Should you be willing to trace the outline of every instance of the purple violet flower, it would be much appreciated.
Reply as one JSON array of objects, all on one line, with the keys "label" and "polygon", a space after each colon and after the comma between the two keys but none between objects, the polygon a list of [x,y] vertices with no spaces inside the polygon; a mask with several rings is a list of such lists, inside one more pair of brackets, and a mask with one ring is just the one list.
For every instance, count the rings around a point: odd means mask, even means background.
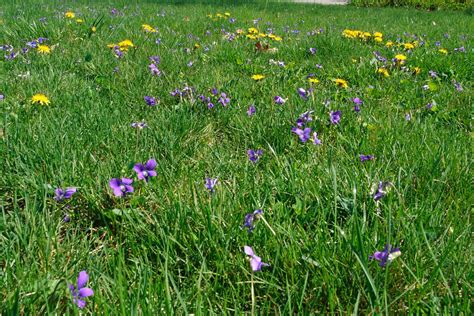
[{"label": "purple violet flower", "polygon": [[72,196],[77,190],[77,188],[73,187],[69,187],[64,190],[61,188],[56,188],[55,191],[55,195],[54,199],[59,202],[65,199],[70,199]]},{"label": "purple violet flower", "polygon": [[252,163],[256,163],[260,158],[263,154],[263,150],[261,149],[256,150],[249,149],[247,152],[247,154],[249,159]]},{"label": "purple violet flower", "polygon": [[156,105],[156,101],[155,97],[149,96],[145,96],[144,99],[147,105],[151,106],[155,106]]},{"label": "purple violet flower", "polygon": [[317,49],[315,48],[309,48],[309,52],[313,55],[315,55],[317,51]]},{"label": "purple violet flower", "polygon": [[360,154],[359,157],[361,162],[370,161],[368,160],[373,160],[375,157],[372,155],[366,155]]},{"label": "purple violet flower", "polygon": [[152,63],[148,66],[150,71],[153,76],[161,76],[161,72],[158,68],[155,63]]},{"label": "purple violet flower", "polygon": [[205,181],[205,187],[212,193],[214,192],[214,188],[218,181],[218,180],[216,177],[215,179],[211,178],[206,178]]},{"label": "purple violet flower", "polygon": [[86,305],[84,298],[94,295],[94,293],[92,289],[85,287],[88,281],[89,277],[89,276],[86,271],[81,271],[78,276],[77,283],[77,288],[73,285],[75,284],[70,284],[69,287],[71,293],[73,297],[73,302],[81,309],[85,307]]},{"label": "purple violet flower", "polygon": [[460,83],[454,80],[453,83],[457,91],[459,92],[463,91],[463,89]]},{"label": "purple violet flower", "polygon": [[297,91],[300,97],[304,99],[306,101],[308,98],[309,92],[302,88],[298,88]]},{"label": "purple violet flower", "polygon": [[244,222],[243,226],[241,226],[241,229],[247,228],[248,229],[247,232],[250,233],[254,230],[255,226],[254,225],[254,221],[258,219],[263,212],[261,209],[257,209],[259,210],[255,210],[253,213],[249,213],[245,215]]},{"label": "purple violet flower", "polygon": [[363,102],[360,98],[356,97],[357,98],[353,98],[352,100],[354,104],[359,105],[359,106],[363,104]]},{"label": "purple violet flower", "polygon": [[387,193],[388,190],[387,189],[392,185],[390,182],[386,182],[380,181],[377,186],[378,187],[374,190],[373,197],[374,201],[378,201],[384,197]]},{"label": "purple violet flower", "polygon": [[253,105],[250,105],[247,111],[247,114],[249,117],[254,115],[256,113],[256,109],[255,105],[251,104]]},{"label": "purple violet flower", "polygon": [[411,115],[408,113],[406,113],[405,118],[406,121],[410,121],[411,119]]},{"label": "purple violet flower", "polygon": [[260,271],[262,267],[267,266],[269,266],[269,264],[262,262],[261,258],[255,255],[252,248],[248,246],[244,246],[244,251],[247,256],[249,256],[250,262],[251,267],[253,272]]},{"label": "purple violet flower", "polygon": [[296,122],[297,126],[301,128],[302,127],[306,125],[307,123],[312,121],[313,120],[311,116],[311,113],[312,115],[313,111],[308,111],[303,113],[302,113],[298,118]]},{"label": "purple violet flower", "polygon": [[281,105],[283,105],[286,101],[286,99],[284,99],[280,96],[275,96],[274,99],[275,103]]},{"label": "purple violet flower", "polygon": [[316,145],[321,145],[322,143],[322,142],[318,137],[317,132],[314,132],[313,135],[313,144]]},{"label": "purple violet flower", "polygon": [[157,164],[156,160],[152,159],[149,159],[145,165],[139,163],[135,164],[133,169],[137,172],[137,176],[139,180],[144,180],[148,182],[150,178],[155,176],[158,174],[155,170]]},{"label": "purple violet flower", "polygon": [[122,197],[124,196],[128,193],[133,193],[134,189],[132,185],[133,181],[132,179],[126,178],[119,179],[117,178],[113,178],[109,181],[109,185],[111,189],[112,188],[114,195],[118,197]]},{"label": "purple violet flower", "polygon": [[304,143],[310,139],[311,128],[306,128],[302,129],[294,127],[293,127],[291,131],[297,135],[298,135],[299,139]]},{"label": "purple violet flower", "polygon": [[156,65],[159,64],[160,64],[160,57],[158,56],[150,56],[149,59],[152,63]]},{"label": "purple violet flower", "polygon": [[376,260],[380,262],[379,265],[381,267],[385,267],[388,261],[388,264],[401,255],[401,252],[399,248],[394,248],[389,244],[384,246],[385,247],[383,251],[376,251],[373,255],[368,258],[371,260]]},{"label": "purple violet flower", "polygon": [[141,122],[135,122],[131,123],[131,127],[141,129],[148,127],[147,123],[143,121]]},{"label": "purple violet flower", "polygon": [[330,122],[335,125],[339,124],[341,117],[341,111],[339,110],[337,111],[331,111],[330,114]]}]

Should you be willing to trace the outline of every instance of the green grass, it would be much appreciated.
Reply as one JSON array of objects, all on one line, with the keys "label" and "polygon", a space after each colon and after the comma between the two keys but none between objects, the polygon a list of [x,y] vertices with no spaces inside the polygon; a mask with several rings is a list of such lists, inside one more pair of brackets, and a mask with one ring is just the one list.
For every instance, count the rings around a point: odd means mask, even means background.
[{"label": "green grass", "polygon": [[[255,311],[259,314],[439,313],[446,314],[472,313],[472,172],[472,39],[473,19],[462,13],[432,13],[409,10],[257,3],[234,6],[141,4],[74,4],[68,5],[22,4],[0,4],[0,44],[11,44],[18,50],[35,37],[47,37],[53,53],[42,56],[33,50],[10,61],[0,60],[1,127],[0,308],[1,315],[79,314],[67,288],[81,270],[87,270],[95,296],[88,298],[84,313],[114,314],[239,314],[252,312],[251,270],[242,248],[247,244],[271,266],[254,273]],[[278,52],[255,52],[255,42],[243,36],[231,42],[223,39],[221,28],[234,32],[238,27],[247,30],[258,17],[260,30],[270,27],[284,40],[270,43]],[[411,34],[422,35],[426,45],[408,54],[401,48],[341,37],[345,28],[384,33],[384,41],[412,41]],[[201,103],[173,98],[169,92],[187,85],[194,87],[198,95],[216,87],[231,97],[230,106],[209,109]],[[422,67],[419,76],[394,67],[389,78],[378,77],[373,52],[378,51],[390,60],[399,52],[408,55],[406,67]],[[290,130],[300,114],[313,109],[312,129],[318,132],[323,145],[302,144]],[[367,257],[388,243],[400,247],[402,255],[384,269]],[[134,177],[135,194],[123,199],[114,197],[107,183],[113,177]],[[137,180],[132,165],[154,157],[158,163],[158,175],[147,184]],[[260,220],[252,234],[240,229],[245,214],[260,208],[276,235]],[[117,60],[106,44],[132,39],[136,47]],[[298,96],[296,88],[309,88],[306,76],[312,72],[321,81],[307,102]],[[391,181],[391,191],[377,204],[369,191],[377,181]],[[77,186],[78,192],[65,204],[53,200],[55,187]],[[148,56],[160,55],[162,77],[150,76]],[[32,105],[29,98],[36,93],[44,93],[52,100],[49,106]],[[247,160],[246,150],[263,148],[263,158],[255,166]],[[238,21],[212,20],[205,15],[228,11]],[[204,177],[220,178],[213,195],[204,188]],[[336,127],[328,123],[330,110],[342,110],[342,120]],[[160,97],[160,104],[149,108],[142,98],[147,95]],[[70,8],[84,24],[66,20],[62,14]],[[144,22],[160,29],[157,34],[146,34],[140,29]],[[352,109],[354,96],[365,101],[358,115]],[[347,90],[336,88],[334,78],[342,78],[350,82]],[[145,119],[149,128],[136,131],[129,124]],[[376,160],[360,163],[358,154],[375,154]],[[273,104],[276,94],[289,99],[283,106]],[[248,118],[247,107],[254,102],[258,113]],[[285,68],[269,64],[269,59],[285,61]],[[258,83],[249,77],[261,73],[267,77]],[[308,36],[306,32],[323,28],[323,34]],[[124,15],[110,16],[111,7],[116,7]],[[436,41],[449,51],[446,56],[438,51]],[[462,83],[463,92],[456,91],[452,80]],[[62,221],[66,213],[74,214],[68,224]],[[428,71],[437,71],[439,78],[431,80]],[[319,49],[313,57],[308,52],[310,46]],[[435,101],[437,105],[430,111],[426,105]],[[463,45],[467,53],[453,52]],[[99,22],[95,34],[89,29]],[[38,21],[46,16],[46,25]],[[433,89],[423,90],[426,83]]]}]

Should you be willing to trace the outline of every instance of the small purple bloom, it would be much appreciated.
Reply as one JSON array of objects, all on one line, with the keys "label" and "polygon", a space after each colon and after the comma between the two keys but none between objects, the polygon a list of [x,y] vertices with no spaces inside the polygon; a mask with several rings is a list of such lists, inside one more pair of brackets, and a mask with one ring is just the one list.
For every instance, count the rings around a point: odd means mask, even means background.
[{"label": "small purple bloom", "polygon": [[77,283],[77,288],[73,285],[75,284],[70,284],[69,287],[71,293],[73,297],[73,302],[81,309],[85,307],[86,305],[84,298],[87,297],[94,295],[94,293],[92,289],[85,287],[88,281],[89,277],[86,271],[81,271],[78,276]]},{"label": "small purple bloom", "polygon": [[363,102],[360,98],[356,97],[357,98],[353,98],[352,100],[354,104],[359,105],[359,106],[363,104]]},{"label": "small purple bloom", "polygon": [[302,98],[306,101],[308,98],[309,92],[302,88],[298,88],[297,91],[301,98]]},{"label": "small purple bloom", "polygon": [[160,64],[160,57],[158,56],[150,56],[149,59],[152,63],[156,64]]},{"label": "small purple bloom", "polygon": [[249,149],[247,152],[248,157],[251,162],[256,163],[260,158],[263,154],[263,150],[259,149],[255,151],[256,150]]},{"label": "small purple bloom", "polygon": [[241,225],[241,229],[247,228],[248,233],[251,233],[254,229],[255,228],[254,223],[255,220],[259,219],[260,215],[264,213],[263,212],[260,208],[252,213],[247,213],[244,219],[244,223],[242,227]]},{"label": "small purple bloom", "polygon": [[222,92],[220,98],[219,96],[218,103],[219,103],[223,106],[225,107],[226,106],[230,103],[230,98],[227,97],[226,93]]},{"label": "small purple bloom", "polygon": [[158,46],[159,45],[161,44],[161,39],[159,38],[157,38],[155,42]]},{"label": "small purple bloom", "polygon": [[28,42],[27,41],[26,45],[32,48],[37,48],[38,42],[36,40],[32,40],[34,41]]},{"label": "small purple bloom", "polygon": [[155,170],[157,164],[156,160],[152,159],[149,159],[145,165],[139,163],[135,164],[133,169],[137,172],[137,176],[139,180],[144,180],[148,182],[150,178],[155,176],[158,174]]},{"label": "small purple bloom", "polygon": [[454,79],[453,83],[457,91],[459,92],[463,91],[463,89],[460,83],[455,81]]},{"label": "small purple bloom", "polygon": [[388,263],[389,263],[401,255],[401,252],[399,248],[394,248],[389,244],[384,246],[385,247],[383,251],[376,251],[373,255],[368,258],[371,260],[376,260],[380,262],[380,264],[379,262],[380,267],[385,267],[388,261]]},{"label": "small purple bloom", "polygon": [[216,177],[215,179],[211,178],[206,178],[205,181],[205,187],[212,193],[214,192],[214,188],[218,181],[218,180]]},{"label": "small purple bloom", "polygon": [[298,135],[299,139],[304,143],[310,139],[311,128],[306,128],[302,129],[294,127],[292,128],[292,132]]},{"label": "small purple bloom", "polygon": [[267,266],[269,266],[269,264],[262,262],[261,257],[256,256],[254,253],[252,248],[248,246],[244,246],[244,251],[247,256],[249,256],[250,262],[251,267],[253,272],[260,271],[262,267]]},{"label": "small purple bloom", "polygon": [[354,111],[357,113],[359,113],[361,109],[360,106],[356,105],[354,105]]},{"label": "small purple bloom", "polygon": [[321,145],[322,143],[322,142],[318,137],[317,133],[315,131],[313,134],[313,144],[316,145]]},{"label": "small purple bloom", "polygon": [[411,119],[411,115],[408,113],[406,113],[405,118],[406,121],[410,121]]},{"label": "small purple bloom", "polygon": [[280,96],[275,96],[274,99],[275,103],[281,105],[282,105],[287,101],[284,99]]},{"label": "small purple bloom", "polygon": [[47,38],[39,37],[38,40],[39,43],[41,44],[45,43],[48,39]]},{"label": "small purple bloom", "polygon": [[254,115],[256,112],[256,108],[253,104],[251,105],[250,105],[247,111],[247,114],[249,117]]},{"label": "small purple bloom", "polygon": [[122,197],[124,196],[128,193],[133,193],[134,189],[132,185],[133,181],[132,179],[126,178],[119,179],[117,178],[113,178],[109,181],[109,185],[111,189],[112,188],[114,195],[118,197]]},{"label": "small purple bloom", "polygon": [[309,48],[309,52],[313,55],[315,55],[317,51],[317,49],[315,48]]},{"label": "small purple bloom", "polygon": [[380,181],[378,184],[376,189],[374,193],[373,194],[373,199],[376,201],[378,201],[384,197],[387,193],[387,188],[392,185],[391,184],[390,182],[386,182]]},{"label": "small purple bloom", "polygon": [[131,127],[141,129],[148,127],[149,126],[145,123],[147,122],[141,121],[143,122],[135,122],[131,123]]},{"label": "small purple bloom", "polygon": [[153,76],[159,76],[161,75],[161,71],[158,68],[155,63],[152,63],[148,66],[150,71]]},{"label": "small purple bloom", "polygon": [[70,222],[71,219],[69,215],[67,214],[66,214],[63,219],[63,222],[67,223]]},{"label": "small purple bloom", "polygon": [[323,66],[319,64],[314,65],[317,67],[315,68],[322,69],[323,67]]},{"label": "small purple bloom", "polygon": [[341,117],[341,111],[339,110],[337,111],[331,111],[330,114],[330,119],[331,123],[335,125],[339,124]]},{"label": "small purple bloom", "polygon": [[375,157],[372,155],[366,155],[360,154],[359,157],[361,162],[369,161],[374,159]]},{"label": "small purple bloom", "polygon": [[311,114],[314,112],[312,111],[309,111],[302,113],[298,118],[296,122],[297,126],[301,128],[301,127],[305,126],[305,125],[313,120],[311,116]]},{"label": "small purple bloom", "polygon": [[431,70],[429,70],[429,75],[434,79],[438,77],[438,75],[435,71]]},{"label": "small purple bloom", "polygon": [[5,98],[6,97],[2,94],[0,94],[0,101],[3,101]]},{"label": "small purple bloom", "polygon": [[55,191],[55,195],[54,199],[57,201],[61,201],[65,199],[70,199],[72,196],[77,190],[77,188],[73,187],[69,187],[64,190],[60,188],[56,188]]},{"label": "small purple bloom", "polygon": [[145,96],[144,99],[147,105],[151,106],[155,106],[156,105],[156,101],[155,97],[149,96]]}]

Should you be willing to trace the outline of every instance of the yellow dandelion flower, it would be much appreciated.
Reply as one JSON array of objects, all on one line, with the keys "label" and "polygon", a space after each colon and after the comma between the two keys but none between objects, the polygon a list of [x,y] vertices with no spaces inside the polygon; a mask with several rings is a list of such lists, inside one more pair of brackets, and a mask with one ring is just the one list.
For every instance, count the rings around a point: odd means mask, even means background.
[{"label": "yellow dandelion flower", "polygon": [[411,43],[404,43],[403,45],[405,50],[411,50],[415,48],[415,46]]},{"label": "yellow dandelion flower", "polygon": [[76,19],[76,22],[79,23],[83,23],[84,22],[83,19]]},{"label": "yellow dandelion flower", "polygon": [[383,37],[383,34],[380,32],[374,32],[373,36],[376,37]]},{"label": "yellow dandelion flower", "polygon": [[112,49],[113,48],[118,45],[111,43],[113,44],[108,44],[107,47]]},{"label": "yellow dandelion flower", "polygon": [[336,81],[335,82],[338,87],[344,88],[348,88],[348,84],[346,80],[338,78],[334,80]]},{"label": "yellow dandelion flower", "polygon": [[449,54],[448,53],[448,50],[444,48],[442,48],[438,50],[439,52],[445,55]]},{"label": "yellow dandelion flower", "polygon": [[97,29],[94,25],[91,29],[91,32],[95,33],[97,30]]},{"label": "yellow dandelion flower", "polygon": [[256,75],[252,75],[251,78],[256,81],[257,81],[261,80],[265,78],[265,76],[260,74],[254,74]]},{"label": "yellow dandelion flower", "polygon": [[217,12],[216,17],[221,18],[223,18],[225,16],[220,13],[218,13]]},{"label": "yellow dandelion flower", "polygon": [[249,28],[248,31],[249,34],[258,34],[259,32],[257,29],[252,27],[253,28]]},{"label": "yellow dandelion flower", "polygon": [[278,41],[282,41],[282,37],[279,36],[275,36],[273,39],[273,40]]},{"label": "yellow dandelion flower", "polygon": [[381,37],[374,37],[374,40],[379,43],[383,42],[383,38]]},{"label": "yellow dandelion flower", "polygon": [[389,77],[390,76],[388,70],[382,67],[377,69],[377,73],[381,74],[385,77]]},{"label": "yellow dandelion flower", "polygon": [[257,36],[251,34],[247,34],[246,37],[250,39],[254,39],[253,40],[257,39]]},{"label": "yellow dandelion flower", "polygon": [[395,57],[395,58],[397,62],[397,63],[402,64],[404,64],[407,58],[405,55],[401,54],[397,54]]},{"label": "yellow dandelion flower", "polygon": [[230,17],[231,14],[229,12],[225,12],[224,14],[226,17]]},{"label": "yellow dandelion flower", "polygon": [[311,84],[318,84],[320,81],[318,79],[314,78],[308,78],[308,82]]},{"label": "yellow dandelion flower", "polygon": [[64,14],[66,18],[72,19],[75,18],[75,13],[71,11],[66,11],[68,12],[64,12],[66,13]]},{"label": "yellow dandelion flower", "polygon": [[418,75],[420,72],[421,74],[421,68],[419,67],[414,67],[413,72],[413,74]]},{"label": "yellow dandelion flower", "polygon": [[46,95],[42,94],[36,94],[31,97],[31,103],[34,104],[49,105],[50,103],[50,101]]},{"label": "yellow dandelion flower", "polygon": [[391,48],[394,44],[394,42],[392,41],[387,41],[385,45],[387,48]]},{"label": "yellow dandelion flower", "polygon": [[127,50],[131,47],[134,47],[134,45],[132,41],[128,39],[127,39],[118,43],[119,49],[122,51],[129,51]]},{"label": "yellow dandelion flower", "polygon": [[51,50],[47,45],[38,45],[37,50],[38,53],[43,54],[50,54]]},{"label": "yellow dandelion flower", "polygon": [[143,24],[142,27],[142,29],[146,32],[155,33],[157,32],[156,29],[151,26],[147,24]]}]

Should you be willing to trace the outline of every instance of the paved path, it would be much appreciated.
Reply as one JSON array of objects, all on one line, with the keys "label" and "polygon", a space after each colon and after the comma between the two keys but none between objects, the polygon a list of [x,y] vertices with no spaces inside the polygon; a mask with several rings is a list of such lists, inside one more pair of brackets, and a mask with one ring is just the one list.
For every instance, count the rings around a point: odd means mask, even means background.
[{"label": "paved path", "polygon": [[348,3],[348,0],[293,0],[293,2],[302,3],[312,3],[317,4],[334,5],[344,5]]}]

